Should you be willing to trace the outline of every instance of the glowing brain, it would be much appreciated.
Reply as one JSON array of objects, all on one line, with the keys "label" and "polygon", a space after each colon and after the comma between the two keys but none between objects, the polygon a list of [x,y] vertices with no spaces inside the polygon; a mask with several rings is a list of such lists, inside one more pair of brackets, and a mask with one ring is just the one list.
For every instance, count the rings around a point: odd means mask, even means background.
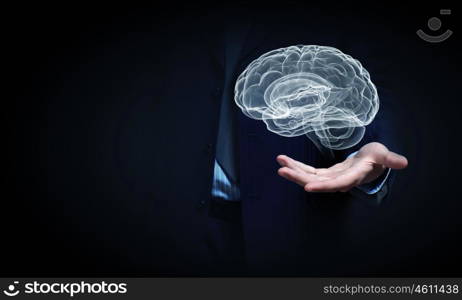
[{"label": "glowing brain", "polygon": [[344,149],[357,145],[364,135],[365,128],[374,118],[379,108],[379,101],[375,85],[371,82],[369,72],[364,69],[359,61],[333,47],[309,45],[307,46],[292,46],[271,51],[254,60],[243,72],[238,78],[235,87],[235,101],[245,115],[251,118],[264,121],[269,130],[282,136],[291,137],[295,136],[306,135],[316,143],[320,143],[325,147],[336,150]]}]

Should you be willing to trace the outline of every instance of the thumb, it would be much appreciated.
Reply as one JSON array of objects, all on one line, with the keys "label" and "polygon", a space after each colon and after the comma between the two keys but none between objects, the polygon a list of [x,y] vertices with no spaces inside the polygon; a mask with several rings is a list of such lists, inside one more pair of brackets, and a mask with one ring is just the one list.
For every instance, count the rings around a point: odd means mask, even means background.
[{"label": "thumb", "polygon": [[383,161],[379,163],[385,166],[394,169],[403,169],[407,167],[408,163],[408,162],[407,158],[401,155],[391,151],[387,151],[389,152],[383,157]]}]

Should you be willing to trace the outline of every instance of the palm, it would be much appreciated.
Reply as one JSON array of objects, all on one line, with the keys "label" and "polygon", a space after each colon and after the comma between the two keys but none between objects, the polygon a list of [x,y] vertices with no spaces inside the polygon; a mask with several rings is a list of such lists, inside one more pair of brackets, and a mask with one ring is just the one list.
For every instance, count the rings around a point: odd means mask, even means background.
[{"label": "palm", "polygon": [[390,151],[383,145],[379,143],[369,143],[364,146],[352,157],[348,158],[342,162],[336,164],[329,168],[315,168],[295,160],[283,155],[278,155],[277,160],[282,167],[278,170],[279,175],[304,187],[306,191],[323,192],[347,191],[356,186],[373,181],[383,173],[386,168],[401,169],[407,167],[407,159],[400,155]]}]

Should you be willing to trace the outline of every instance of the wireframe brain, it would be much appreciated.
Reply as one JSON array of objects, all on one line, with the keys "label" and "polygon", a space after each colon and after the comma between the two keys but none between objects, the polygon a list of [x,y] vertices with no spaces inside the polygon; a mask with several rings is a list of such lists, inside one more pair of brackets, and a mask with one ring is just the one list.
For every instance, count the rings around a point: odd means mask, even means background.
[{"label": "wireframe brain", "polygon": [[307,135],[315,144],[319,143],[328,148],[336,150],[345,149],[353,146],[360,142],[365,133],[365,126],[372,122],[379,108],[379,101],[375,85],[371,82],[369,72],[364,69],[359,61],[333,47],[310,45],[299,45],[274,50],[266,53],[251,63],[238,78],[235,87],[235,101],[245,115],[251,118],[264,121],[269,130],[282,136],[290,137],[303,135]]}]

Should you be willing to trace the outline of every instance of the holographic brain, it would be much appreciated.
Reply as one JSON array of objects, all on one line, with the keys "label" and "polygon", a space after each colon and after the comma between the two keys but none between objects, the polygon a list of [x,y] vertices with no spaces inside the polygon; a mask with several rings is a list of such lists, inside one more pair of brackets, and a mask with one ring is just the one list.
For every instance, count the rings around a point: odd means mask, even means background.
[{"label": "holographic brain", "polygon": [[245,115],[256,120],[262,120],[269,130],[282,136],[290,137],[306,135],[314,142],[330,149],[338,150],[349,148],[359,143],[364,135],[365,128],[374,118],[379,108],[379,100],[375,85],[371,82],[369,73],[363,67],[359,61],[333,47],[310,45],[299,45],[274,50],[266,53],[251,63],[238,78],[235,87],[235,101]]}]

